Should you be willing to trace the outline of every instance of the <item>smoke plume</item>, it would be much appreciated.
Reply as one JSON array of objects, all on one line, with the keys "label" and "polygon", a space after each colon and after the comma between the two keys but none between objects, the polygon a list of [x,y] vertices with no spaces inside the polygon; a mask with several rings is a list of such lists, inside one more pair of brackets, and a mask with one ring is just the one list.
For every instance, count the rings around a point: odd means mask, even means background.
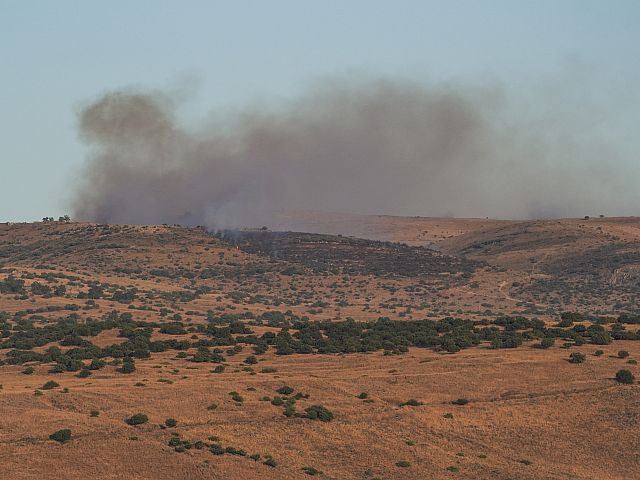
[{"label": "smoke plume", "polygon": [[408,81],[383,79],[364,81],[334,80],[271,108],[251,108],[205,120],[199,129],[182,127],[176,116],[181,103],[167,93],[123,90],[106,93],[79,112],[80,136],[90,150],[73,202],[75,219],[119,223],[177,223],[221,228],[274,225],[280,211],[305,210],[406,215],[515,218],[596,214],[629,214],[640,198],[618,151],[598,135],[598,121],[588,122],[581,114],[555,107],[521,110],[500,88],[479,88],[444,85],[425,85]]}]

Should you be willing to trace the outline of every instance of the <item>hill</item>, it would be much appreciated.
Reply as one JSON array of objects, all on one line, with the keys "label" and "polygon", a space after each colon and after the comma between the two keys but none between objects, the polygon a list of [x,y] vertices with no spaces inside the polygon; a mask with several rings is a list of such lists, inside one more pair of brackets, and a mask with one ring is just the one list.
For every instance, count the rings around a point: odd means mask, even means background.
[{"label": "hill", "polygon": [[640,463],[638,387],[614,380],[619,369],[640,376],[636,361],[640,354],[639,310],[640,220],[632,218],[531,221],[462,220],[343,215],[312,215],[299,211],[284,218],[280,227],[295,225],[310,233],[261,230],[210,233],[200,228],[69,223],[0,224],[0,409],[1,464],[7,478],[43,478],[53,471],[65,478],[230,478],[421,479],[425,478],[628,479]]}]

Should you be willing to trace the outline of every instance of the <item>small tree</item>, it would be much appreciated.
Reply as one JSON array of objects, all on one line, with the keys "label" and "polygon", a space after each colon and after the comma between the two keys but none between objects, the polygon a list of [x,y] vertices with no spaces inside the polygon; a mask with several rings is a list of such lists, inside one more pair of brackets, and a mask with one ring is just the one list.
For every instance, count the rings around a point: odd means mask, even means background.
[{"label": "small tree", "polygon": [[282,395],[290,395],[294,390],[292,387],[288,386],[284,386],[276,390],[277,392],[278,393]]},{"label": "small tree", "polygon": [[635,378],[631,371],[630,371],[626,369],[621,369],[616,373],[615,380],[618,382],[622,384],[633,384]]},{"label": "small tree", "polygon": [[176,420],[172,418],[169,418],[165,420],[165,425],[168,427],[172,428],[177,426],[177,420]]},{"label": "small tree", "polygon": [[537,348],[543,349],[547,349],[553,346],[555,342],[555,339],[550,337],[546,337],[542,339],[542,341],[537,346]]},{"label": "small tree", "polygon": [[570,354],[569,358],[569,362],[572,363],[577,364],[582,363],[585,361],[586,357],[583,353],[578,352],[574,352]]},{"label": "small tree", "polygon": [[137,413],[126,419],[125,421],[128,425],[132,425],[132,426],[144,424],[148,422],[148,416],[142,413]]},{"label": "small tree", "polygon": [[332,412],[322,405],[313,405],[305,409],[306,415],[308,419],[315,420],[319,420],[324,422],[328,422],[333,420],[334,416]]},{"label": "small tree", "polygon": [[70,440],[71,438],[71,430],[69,429],[61,429],[49,435],[49,438],[60,443],[64,443]]},{"label": "small tree", "polygon": [[127,374],[132,373],[136,370],[135,363],[134,359],[131,357],[125,357],[122,364],[121,368],[117,370],[121,373]]},{"label": "small tree", "polygon": [[248,356],[245,360],[244,363],[251,365],[257,364],[258,362],[257,358],[253,355],[250,355],[252,356]]},{"label": "small tree", "polygon": [[41,387],[43,390],[47,390],[59,387],[59,384],[55,381],[52,380],[48,381]]}]

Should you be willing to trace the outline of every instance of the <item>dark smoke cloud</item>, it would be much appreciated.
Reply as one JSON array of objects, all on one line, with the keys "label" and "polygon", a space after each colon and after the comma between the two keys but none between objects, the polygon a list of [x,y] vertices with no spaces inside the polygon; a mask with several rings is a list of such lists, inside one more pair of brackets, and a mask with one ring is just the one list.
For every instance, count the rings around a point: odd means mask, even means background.
[{"label": "dark smoke cloud", "polygon": [[537,114],[519,108],[498,88],[478,88],[455,86],[429,86],[402,80],[347,81],[334,80],[274,108],[253,108],[205,121],[206,126],[197,130],[184,128],[175,117],[180,102],[167,93],[124,90],[107,93],[79,112],[80,137],[91,150],[73,202],[75,218],[100,222],[201,224],[214,228],[275,225],[282,210],[310,210],[407,215],[516,218],[539,216],[572,216],[601,213],[629,214],[640,198],[630,179],[630,168],[610,144],[597,136],[598,121],[583,122],[584,111],[574,113],[548,99],[549,108],[536,108]]}]

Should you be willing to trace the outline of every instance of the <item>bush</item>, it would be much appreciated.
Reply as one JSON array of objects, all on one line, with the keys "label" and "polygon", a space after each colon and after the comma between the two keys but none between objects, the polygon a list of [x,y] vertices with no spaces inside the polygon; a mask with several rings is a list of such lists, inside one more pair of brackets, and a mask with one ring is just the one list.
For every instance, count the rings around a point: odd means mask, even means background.
[{"label": "bush", "polygon": [[368,398],[368,393],[364,392],[361,392],[357,397],[358,399],[362,399],[363,400]]},{"label": "bush", "polygon": [[176,420],[172,418],[169,418],[165,420],[165,425],[170,428],[178,426],[177,425],[177,420]]},{"label": "bush", "polygon": [[607,332],[596,332],[591,335],[591,340],[593,344],[600,345],[607,345],[611,343],[611,337],[609,333]]},{"label": "bush", "polygon": [[231,395],[232,400],[238,403],[242,403],[244,400],[244,398],[237,392],[234,391],[229,393],[230,397]]},{"label": "bush", "polygon": [[468,404],[468,400],[464,398],[460,398],[458,399],[451,402],[451,403],[455,405],[460,405],[460,406]]},{"label": "bush", "polygon": [[225,453],[225,449],[220,445],[215,443],[210,446],[210,450],[212,454],[217,455],[222,455]]},{"label": "bush", "polygon": [[332,412],[325,407],[321,405],[313,405],[305,409],[306,415],[308,419],[315,420],[319,420],[324,422],[328,422],[333,420],[334,416]]},{"label": "bush", "polygon": [[288,386],[284,386],[276,390],[277,392],[278,393],[282,395],[289,395],[294,392],[294,389],[292,387]]},{"label": "bush", "polygon": [[136,368],[135,366],[135,362],[132,357],[125,357],[122,364],[121,368],[117,370],[121,373],[126,374],[127,374],[135,372]]},{"label": "bush", "polygon": [[52,380],[48,381],[41,387],[43,390],[47,390],[59,387],[59,384],[55,381]]},{"label": "bush", "polygon": [[268,466],[274,468],[278,465],[277,464],[274,459],[270,456],[267,456],[266,460],[263,463]]},{"label": "bush", "polygon": [[421,402],[415,399],[410,399],[405,402],[401,403],[400,406],[412,406],[414,407],[423,405],[423,402]]},{"label": "bush", "polygon": [[136,426],[134,425],[139,425],[147,423],[149,419],[148,416],[142,413],[137,413],[126,419],[125,422],[129,425]]},{"label": "bush", "polygon": [[596,350],[594,353],[595,356],[602,356],[604,353],[604,351],[602,350]]},{"label": "bush", "polygon": [[555,338],[545,337],[545,338],[544,337],[540,343],[541,344],[536,345],[536,348],[545,349],[547,349],[553,346],[555,342]]},{"label": "bush", "polygon": [[303,467],[302,470],[305,474],[312,476],[318,475],[322,473],[322,472],[313,467]]},{"label": "bush", "polygon": [[257,358],[253,355],[251,355],[246,358],[244,362],[246,364],[253,365],[258,363],[258,362]]},{"label": "bush", "polygon": [[621,359],[627,358],[629,356],[629,352],[624,350],[622,350],[618,352],[617,356]]},{"label": "bush", "polygon": [[622,384],[633,384],[635,378],[631,371],[625,369],[621,369],[616,373],[615,380],[618,382]]},{"label": "bush", "polygon": [[402,468],[407,468],[411,466],[410,462],[406,461],[400,461],[396,463],[396,466]]},{"label": "bush", "polygon": [[69,429],[61,429],[49,435],[49,439],[56,441],[60,443],[64,443],[70,440],[71,438],[71,430]]},{"label": "bush", "polygon": [[28,366],[21,372],[26,375],[30,375],[34,373],[35,369],[31,366]]},{"label": "bush", "polygon": [[570,354],[569,358],[569,362],[575,364],[583,363],[586,359],[586,356],[582,353],[578,352],[574,352]]}]

